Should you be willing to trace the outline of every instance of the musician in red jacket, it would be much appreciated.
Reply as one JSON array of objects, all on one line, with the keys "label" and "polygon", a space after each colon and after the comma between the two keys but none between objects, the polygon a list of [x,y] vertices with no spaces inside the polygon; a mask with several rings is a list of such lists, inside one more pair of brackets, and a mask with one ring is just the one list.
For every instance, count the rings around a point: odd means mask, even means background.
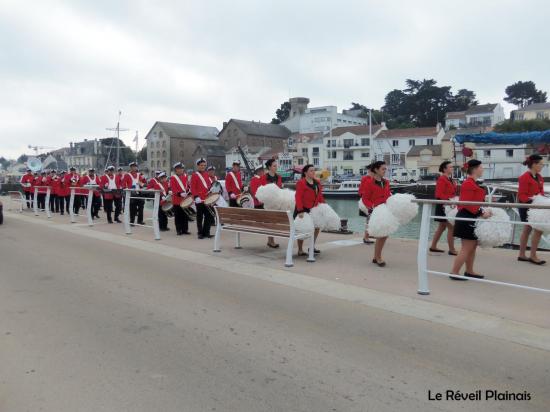
[{"label": "musician in red jacket", "polygon": [[57,200],[57,207],[60,211],[60,215],[64,215],[65,209],[69,212],[70,198],[70,191],[69,186],[70,184],[66,182],[65,176],[66,178],[66,172],[62,169],[59,174],[59,182]]},{"label": "musician in red jacket", "polygon": [[[370,170],[370,164],[367,168],[367,174],[361,178],[361,181],[358,190],[359,197],[362,198],[362,194],[369,181],[373,178],[372,173]],[[375,242],[369,239],[368,226],[370,215],[363,212],[363,211],[359,210],[359,215],[366,218],[365,226],[365,230],[363,239],[363,243],[368,244],[372,244]]]},{"label": "musician in red jacket", "polygon": [[50,186],[49,208],[52,213],[59,213],[59,208],[57,200],[59,189],[59,177],[56,170],[52,169],[49,174],[46,181],[48,186]]},{"label": "musician in red jacket", "polygon": [[[131,162],[129,165],[130,171],[124,175],[123,182],[123,187],[126,189],[132,189],[136,191],[146,186],[146,182],[145,178],[138,170],[138,166],[136,162]],[[130,199],[130,221],[133,225],[137,215],[138,225],[144,225],[143,215],[144,203],[144,199]]]},{"label": "musician in red jacket", "polygon": [[[304,213],[308,213],[319,204],[325,202],[322,191],[322,186],[319,180],[315,176],[315,167],[311,164],[303,166],[302,173],[302,178],[296,183],[294,218],[303,218]],[[297,240],[298,246],[298,256],[308,256],[303,250],[303,239]],[[314,233],[314,243],[319,235],[319,228],[315,228]],[[320,253],[319,249],[314,249],[314,253],[316,254]]]},{"label": "musician in red jacket", "polygon": [[[70,166],[69,173],[65,175],[64,180],[65,185],[69,190],[69,201],[70,203],[71,188],[75,188],[79,187],[80,177],[76,172],[76,168]],[[73,213],[78,214],[79,210],[81,206],[81,197],[78,191],[74,190]]]},{"label": "musician in red jacket", "polygon": [[[460,251],[454,260],[451,279],[456,280],[467,280],[467,277],[478,278],[483,278],[484,276],[479,274],[474,271],[474,261],[478,242],[475,232],[476,221],[468,221],[456,220],[454,227],[454,236],[462,239]],[[467,177],[461,185],[459,201],[485,202],[486,190],[477,182],[483,175],[483,167],[481,161],[474,159],[470,159],[464,166]],[[479,205],[462,205],[458,207],[457,218],[467,218],[471,219],[484,218],[488,218],[492,215],[490,210],[485,210]],[[460,270],[465,263],[466,269],[463,276],[459,275]]]},{"label": "musician in red jacket", "polygon": [[[86,186],[100,186],[100,182],[97,176],[94,168],[90,168],[87,175],[81,177],[79,184],[83,187]],[[91,209],[92,219],[99,218],[99,211],[101,204],[101,199],[99,190],[93,190]],[[88,191],[84,191],[87,196]]]},{"label": "musician in red jacket", "polygon": [[234,207],[238,207],[237,200],[238,196],[240,196],[243,190],[242,178],[240,169],[241,163],[238,161],[234,161],[232,164],[232,170],[227,173],[225,180],[225,185],[227,193],[229,197],[229,206]]},{"label": "musician in red jacket", "polygon": [[[364,204],[369,210],[369,217],[374,208],[382,204],[384,204],[391,195],[390,186],[390,181],[384,178],[387,168],[385,161],[375,161],[370,165],[371,179],[365,179],[363,188],[361,192],[361,199]],[[380,267],[384,267],[386,263],[382,258],[382,252],[387,239],[387,237],[382,237],[375,240],[374,257],[372,262]]]},{"label": "musician in red jacket", "polygon": [[197,234],[199,239],[207,238],[211,238],[210,229],[214,220],[213,216],[204,204],[204,201],[208,195],[212,184],[212,182],[206,171],[206,159],[201,158],[196,161],[196,171],[192,174],[190,184],[191,193],[195,201],[197,212],[196,220],[197,224]]},{"label": "musician in red jacket", "polygon": [[[276,160],[272,158],[267,160],[265,164],[265,169],[266,169],[265,173],[261,176],[260,187],[271,183],[276,184],[279,188],[283,188],[282,180],[281,176],[277,174],[278,166]],[[274,237],[268,237],[267,245],[271,248],[278,248],[279,244],[275,243]]]},{"label": "musician in red jacket", "polygon": [[158,215],[159,229],[162,231],[166,231],[170,230],[168,227],[168,218],[162,207],[165,203],[168,195],[169,189],[166,173],[161,171],[156,177],[150,179],[147,186],[147,189],[160,190],[160,202],[158,210]]},{"label": "musician in red jacket", "polygon": [[[444,205],[437,204],[435,208],[435,215],[441,217],[434,220],[439,223],[432,240],[431,246],[429,250],[436,253],[443,253],[444,251],[436,247],[444,231],[447,230],[447,241],[449,249],[448,254],[453,256],[457,255],[454,244],[453,227],[452,222],[447,220]],[[454,168],[451,161],[444,161],[439,168],[440,175],[436,183],[435,194],[435,198],[439,200],[448,200],[454,198],[457,194],[457,184],[452,177]]]},{"label": "musician in red jacket", "polygon": [[[113,204],[115,199],[115,195],[121,188],[121,184],[120,179],[118,179],[114,172],[116,167],[110,166],[106,169],[106,173],[99,178],[99,183],[103,196],[103,200],[104,210],[107,216],[108,223],[111,224],[113,223],[112,215],[113,211]],[[121,223],[119,216],[121,211],[120,206],[118,207],[115,206],[114,221]]]},{"label": "musician in red jacket", "polygon": [[174,207],[174,222],[176,229],[176,235],[189,235],[190,233],[188,227],[189,218],[186,212],[182,209],[180,205],[184,198],[185,198],[189,195],[189,184],[187,175],[184,166],[180,161],[173,165],[174,174],[170,176],[169,189],[171,191]]},{"label": "musician in red jacket", "polygon": [[[522,163],[530,169],[519,177],[518,198],[518,202],[528,204],[532,203],[532,198],[537,195],[544,195],[544,180],[541,174],[544,164],[542,156],[536,154],[532,154]],[[543,265],[547,262],[537,257],[537,252],[540,240],[542,235],[542,231],[534,230],[530,225],[524,225],[520,240],[520,244],[518,261],[528,262],[537,265]],[[518,208],[521,221],[528,222],[528,208]],[[530,257],[526,256],[527,245],[532,232],[531,242]]]},{"label": "musician in red jacket", "polygon": [[249,188],[250,192],[253,197],[254,203],[254,208],[259,209],[263,209],[263,204],[255,196],[258,189],[261,185],[262,177],[265,171],[262,165],[254,170],[254,175],[250,181]]},{"label": "musician in red jacket", "polygon": [[[39,210],[45,210],[45,200],[47,192],[47,183],[48,177],[46,171],[42,171],[40,175],[36,177],[34,183],[34,187],[37,191],[37,206]],[[35,188],[38,187],[38,189]]]},{"label": "musician in red jacket", "polygon": [[26,169],[26,173],[22,177],[20,181],[21,185],[22,185],[26,200],[27,208],[31,209],[34,195],[34,183],[35,179],[31,169]]}]

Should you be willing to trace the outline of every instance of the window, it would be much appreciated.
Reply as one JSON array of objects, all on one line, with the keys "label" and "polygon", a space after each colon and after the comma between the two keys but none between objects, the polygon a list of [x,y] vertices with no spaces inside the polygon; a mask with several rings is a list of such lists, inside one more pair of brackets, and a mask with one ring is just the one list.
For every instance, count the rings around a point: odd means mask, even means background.
[{"label": "window", "polygon": [[353,152],[354,151],[344,151],[343,156],[343,160],[352,160],[354,159]]},{"label": "window", "polygon": [[409,139],[409,146],[411,147],[415,146],[415,140],[413,139]]},{"label": "window", "polygon": [[331,141],[329,140],[327,140],[326,147],[329,148],[331,147]]},{"label": "window", "polygon": [[160,160],[157,160],[157,168],[160,168]]},{"label": "window", "polygon": [[428,173],[428,168],[421,168],[419,169],[420,173],[420,176],[426,176]]},{"label": "window", "polygon": [[484,157],[491,157],[491,150],[485,150],[483,151]]},{"label": "window", "polygon": [[164,168],[165,166],[166,168],[166,162],[167,164],[166,160],[163,160],[162,164]]},{"label": "window", "polygon": [[344,139],[344,148],[348,148],[354,145],[354,140],[352,139]]},{"label": "window", "polygon": [[298,165],[303,165],[304,163],[303,158],[298,158]]},{"label": "window", "polygon": [[343,171],[344,174],[353,174],[353,169],[349,168],[344,168]]},{"label": "window", "polygon": [[514,116],[514,120],[524,120],[524,114],[522,113],[515,113]]},{"label": "window", "polygon": [[329,150],[327,153],[327,157],[330,159],[336,159],[337,157],[337,152],[334,150]]},{"label": "window", "polygon": [[162,147],[165,148],[166,146],[166,142],[164,139],[162,142]]},{"label": "window", "polygon": [[509,157],[513,157],[514,155],[514,150],[512,149],[507,149],[506,152],[506,156]]},{"label": "window", "polygon": [[399,141],[397,140],[393,140],[392,142],[392,146],[394,147],[398,147],[399,145]]},{"label": "window", "polygon": [[548,119],[549,117],[549,112],[537,112],[536,114],[536,118],[539,119]]},{"label": "window", "polygon": [[370,138],[361,138],[361,146],[369,146],[370,144]]},{"label": "window", "polygon": [[302,148],[302,156],[307,157],[308,155],[308,149],[306,148]]},{"label": "window", "polygon": [[163,138],[163,132],[161,131],[159,131],[159,138]]},{"label": "window", "polygon": [[368,158],[370,157],[370,153],[368,152],[362,152],[361,155],[362,158]]},{"label": "window", "polygon": [[164,149],[162,153],[163,158],[166,158],[167,153]]},{"label": "window", "polygon": [[151,161],[151,168],[154,168],[155,162],[153,161]]},{"label": "window", "polygon": [[157,156],[159,159],[161,155],[160,151],[157,151]]},{"label": "window", "polygon": [[319,156],[319,147],[314,147],[313,146],[312,151],[313,156]]},{"label": "window", "polygon": [[434,142],[433,138],[428,138],[427,141],[427,145],[431,145],[435,144],[432,142]]},{"label": "window", "polygon": [[319,166],[319,158],[314,158],[313,161],[314,166]]},{"label": "window", "polygon": [[391,157],[391,163],[394,164],[399,164],[400,162],[400,154],[392,154]]}]

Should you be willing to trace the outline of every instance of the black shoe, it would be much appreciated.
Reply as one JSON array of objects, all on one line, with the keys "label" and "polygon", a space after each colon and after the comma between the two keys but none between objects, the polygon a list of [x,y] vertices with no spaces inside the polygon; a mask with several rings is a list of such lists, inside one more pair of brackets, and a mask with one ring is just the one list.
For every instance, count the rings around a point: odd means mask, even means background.
[{"label": "black shoe", "polygon": [[146,224],[142,221],[137,223],[139,224],[137,225],[144,225]]},{"label": "black shoe", "polygon": [[[314,248],[314,254],[319,254],[322,252],[319,250]],[[308,251],[309,253],[309,248]]]},{"label": "black shoe", "polygon": [[171,230],[168,228],[160,228],[160,231],[165,232]]},{"label": "black shoe", "polygon": [[376,264],[380,267],[384,267],[386,266],[386,262],[384,261],[378,261],[377,259],[373,259],[372,262],[372,263]]},{"label": "black shoe", "polygon": [[117,218],[115,218],[114,221],[118,223],[122,223],[122,221],[121,221]]},{"label": "black shoe", "polygon": [[198,239],[204,239],[204,236],[200,234],[198,235]]},{"label": "black shoe", "polygon": [[109,225],[110,224],[113,224],[113,221],[112,220],[108,220]]},{"label": "black shoe", "polygon": [[64,212],[60,212],[60,215],[64,215]]},{"label": "black shoe", "polygon": [[187,231],[185,232],[181,232],[181,235],[191,235],[191,232]]},{"label": "black shoe", "polygon": [[546,263],[546,261],[542,260],[537,260],[537,261],[531,258],[529,258],[528,261],[533,264],[536,265],[545,265]]},{"label": "black shoe", "polygon": [[469,280],[465,277],[460,275],[453,275],[449,276],[450,279],[456,281],[465,281]]},{"label": "black shoe", "polygon": [[485,278],[483,277],[485,276],[477,274],[473,274],[466,272],[464,272],[464,276],[467,277],[481,279]]},{"label": "black shoe", "polygon": [[214,236],[210,234],[204,236],[207,238],[213,238]]}]

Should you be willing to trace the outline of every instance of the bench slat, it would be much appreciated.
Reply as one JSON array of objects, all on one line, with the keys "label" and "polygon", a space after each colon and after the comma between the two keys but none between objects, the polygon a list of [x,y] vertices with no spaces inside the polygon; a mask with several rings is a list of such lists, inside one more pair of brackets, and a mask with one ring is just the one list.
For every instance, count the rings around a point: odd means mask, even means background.
[{"label": "bench slat", "polygon": [[250,220],[269,223],[288,223],[288,217],[286,212],[257,209],[237,208],[229,208],[217,207],[218,215],[223,223],[224,217],[232,217],[237,219]]},{"label": "bench slat", "polygon": [[231,231],[251,233],[259,234],[269,236],[286,237],[290,237],[290,233],[285,231],[272,230],[264,229],[256,229],[252,227],[241,226],[233,225],[223,226],[223,230],[227,231]]},{"label": "bench slat", "polygon": [[290,230],[290,226],[288,222],[285,224],[261,222],[230,218],[232,219],[226,219],[220,222],[223,225],[234,225],[246,227],[256,227],[273,230],[277,230],[289,232]]}]

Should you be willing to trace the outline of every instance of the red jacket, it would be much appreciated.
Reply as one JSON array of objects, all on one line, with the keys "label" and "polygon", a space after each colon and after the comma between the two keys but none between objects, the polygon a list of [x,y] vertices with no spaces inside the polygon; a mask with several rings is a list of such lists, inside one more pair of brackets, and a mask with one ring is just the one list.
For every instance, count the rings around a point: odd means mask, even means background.
[{"label": "red jacket", "polygon": [[254,206],[258,206],[263,205],[261,204],[263,203],[256,199],[255,195],[259,187],[263,185],[261,183],[262,179],[261,176],[255,175],[254,175],[251,180],[249,185],[249,189],[252,196],[253,196],[254,202]]},{"label": "red jacket", "polygon": [[69,186],[70,188],[70,181],[68,184],[65,178],[67,176],[61,176],[60,175],[59,180],[58,196],[65,197],[70,195],[70,191]]},{"label": "red jacket", "polygon": [[241,194],[243,187],[241,173],[239,172],[235,174],[235,173],[231,171],[226,174],[225,183],[226,190],[229,196],[233,193],[237,196]]},{"label": "red jacket", "polygon": [[518,197],[519,203],[529,203],[535,195],[544,195],[544,181],[543,177],[538,173],[535,178],[529,170],[519,177]]},{"label": "red jacket", "polygon": [[[485,201],[486,191],[480,186],[476,182],[473,178],[469,177],[462,183],[460,191],[459,201],[470,201],[483,202]],[[481,205],[463,206],[458,205],[458,210],[466,209],[470,212],[475,215],[479,214]]]},{"label": "red jacket", "polygon": [[451,178],[442,174],[438,179],[436,183],[435,194],[435,198],[441,200],[448,200],[456,196],[457,192],[457,183]]},{"label": "red jacket", "polygon": [[[271,183],[275,183],[275,182],[270,181],[268,178],[268,174],[267,172],[260,178],[261,180],[261,184],[259,185],[263,186]],[[276,174],[275,177],[276,177],[276,185],[281,188],[282,188],[282,178],[280,175]]]},{"label": "red jacket", "polygon": [[[79,187],[80,177],[78,174],[74,173],[72,174],[70,173],[65,175],[64,180],[64,185],[67,189],[69,192],[69,196],[70,194],[70,187]],[[75,190],[75,194],[80,194],[79,190]]]},{"label": "red jacket", "polygon": [[166,195],[167,196],[169,188],[168,183],[166,180],[163,184],[155,178],[151,178],[148,183],[147,185],[147,189],[161,190],[160,197],[160,204],[164,204],[165,200]]},{"label": "red jacket", "polygon": [[43,176],[39,176],[35,178],[34,182],[34,186],[42,186],[42,187],[38,189],[38,193],[41,194],[46,194],[47,192],[47,188],[43,186],[48,186],[47,182],[48,178],[47,176],[41,177]]},{"label": "red jacket", "polygon": [[372,176],[368,175],[362,176],[358,191],[359,196],[362,197],[363,192],[368,182],[368,181],[372,179]]},{"label": "red jacket", "polygon": [[55,176],[51,177],[53,176],[48,177],[48,185],[51,186],[51,193],[56,196],[60,195],[60,189],[61,179],[59,176],[55,175]]},{"label": "red jacket", "polygon": [[296,207],[297,212],[302,212],[306,209],[310,210],[314,207],[321,203],[324,203],[324,198],[322,192],[322,187],[321,182],[317,180],[313,181],[317,184],[317,191],[315,190],[307,183],[306,178],[302,178],[297,182],[296,187],[295,195]]},{"label": "red jacket", "polygon": [[[35,180],[33,175],[28,173],[24,175],[23,175],[20,181],[22,185],[25,192],[33,192],[34,190],[34,180]],[[26,186],[29,185],[30,183],[30,186]]]},{"label": "red jacket", "polygon": [[[99,178],[99,184],[101,189],[108,190],[114,190],[113,188],[109,189],[109,184],[112,180],[114,187],[115,185],[115,189],[120,189],[122,188],[121,184],[121,180],[119,177],[117,180],[117,175],[113,175],[112,177],[107,174],[103,175]],[[116,193],[107,191],[103,193],[103,197],[108,200],[113,199]]]},{"label": "red jacket", "polygon": [[[94,175],[93,179],[89,176],[87,175],[82,177],[81,178],[79,182],[80,186],[89,185],[100,185],[100,181],[98,177]],[[99,191],[98,190],[94,190],[93,192],[94,196],[99,197],[100,195]],[[82,194],[88,194],[88,190],[80,190],[79,192]]]},{"label": "red jacket", "polygon": [[372,209],[377,206],[386,202],[391,195],[390,186],[390,182],[385,179],[378,181],[372,177],[364,180],[363,187],[361,194],[361,198],[363,202],[368,209]]},{"label": "red jacket", "polygon": [[[192,174],[190,182],[190,189],[194,199],[195,198],[200,197],[201,200],[204,200],[208,194],[209,191],[212,184],[211,180],[206,171],[201,173],[197,171]],[[199,173],[203,176],[204,182],[199,178]]]},{"label": "red jacket", "polygon": [[123,180],[123,188],[130,189],[134,189],[141,185],[141,187],[147,186],[146,185],[146,180],[142,174],[138,172],[129,172],[124,175]]},{"label": "red jacket", "polygon": [[189,184],[187,174],[183,173],[181,176],[173,175],[170,178],[169,184],[169,188],[172,192],[173,198],[173,202],[175,205],[179,205],[184,197],[185,197],[189,189]]}]

